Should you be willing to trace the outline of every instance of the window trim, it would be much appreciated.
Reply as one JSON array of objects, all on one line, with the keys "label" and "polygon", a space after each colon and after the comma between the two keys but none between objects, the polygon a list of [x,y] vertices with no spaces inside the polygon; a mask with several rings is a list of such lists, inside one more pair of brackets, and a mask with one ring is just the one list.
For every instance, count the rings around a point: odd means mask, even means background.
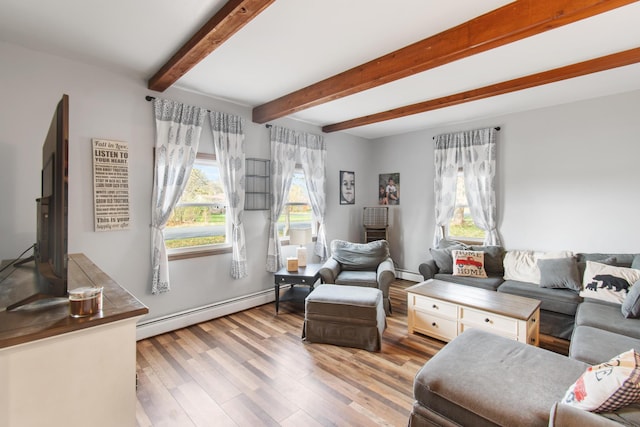
[{"label": "window trim", "polygon": [[[232,253],[232,243],[230,242],[219,244],[213,244],[198,246],[194,246],[182,248],[175,248],[171,249],[167,248],[167,256],[169,261],[211,256],[228,253]],[[202,160],[214,162],[218,162],[215,154],[197,152],[196,160]],[[225,224],[227,237],[229,235],[231,227],[228,217],[226,217],[226,222]]]}]

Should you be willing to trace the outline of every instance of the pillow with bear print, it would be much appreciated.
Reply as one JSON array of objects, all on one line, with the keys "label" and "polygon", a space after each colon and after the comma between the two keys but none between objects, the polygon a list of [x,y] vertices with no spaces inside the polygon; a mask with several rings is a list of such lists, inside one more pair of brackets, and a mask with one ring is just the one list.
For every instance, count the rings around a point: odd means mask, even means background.
[{"label": "pillow with bear print", "polygon": [[579,295],[582,297],[596,299],[621,304],[625,299],[631,286],[640,279],[640,270],[629,268],[613,266],[591,261],[587,261],[585,271],[583,278],[583,288]]}]

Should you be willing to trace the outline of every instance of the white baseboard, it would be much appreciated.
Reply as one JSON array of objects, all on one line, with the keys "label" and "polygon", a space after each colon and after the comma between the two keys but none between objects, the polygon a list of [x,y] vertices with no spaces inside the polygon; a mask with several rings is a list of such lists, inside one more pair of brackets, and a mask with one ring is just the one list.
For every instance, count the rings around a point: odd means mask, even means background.
[{"label": "white baseboard", "polygon": [[[272,302],[276,299],[273,290],[265,290],[257,293],[196,308],[154,319],[144,320],[138,323],[136,330],[136,339],[140,340],[164,333],[169,332],[220,317],[238,312]],[[422,282],[423,280],[422,275],[411,272],[396,269],[396,277],[400,279]]]},{"label": "white baseboard", "polygon": [[413,281],[417,282],[421,282],[424,281],[423,277],[421,274],[404,270],[396,269],[396,277],[400,279]]},{"label": "white baseboard", "polygon": [[136,330],[136,339],[139,340],[193,325],[230,314],[238,312],[275,301],[274,291],[271,289],[241,297],[212,304],[154,319],[144,320],[137,325]]}]

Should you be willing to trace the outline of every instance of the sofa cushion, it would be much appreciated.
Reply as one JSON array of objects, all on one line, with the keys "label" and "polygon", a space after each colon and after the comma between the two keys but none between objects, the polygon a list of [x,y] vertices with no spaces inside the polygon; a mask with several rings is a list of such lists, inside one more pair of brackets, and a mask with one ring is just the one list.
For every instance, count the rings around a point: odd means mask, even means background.
[{"label": "sofa cushion", "polygon": [[617,267],[591,261],[587,261],[583,282],[583,288],[580,294],[583,297],[597,299],[621,304],[624,300],[631,285],[640,279],[640,270],[622,267]]},{"label": "sofa cushion", "polygon": [[573,257],[540,259],[536,262],[540,271],[540,286],[548,288],[566,288],[580,291],[582,287],[580,278],[578,274],[577,260]]},{"label": "sofa cushion", "polygon": [[484,252],[480,251],[460,250],[457,249],[452,251],[453,263],[453,276],[461,276],[482,278],[486,278],[487,276],[484,266]]},{"label": "sofa cushion", "polygon": [[504,276],[504,261],[505,251],[503,247],[499,246],[479,246],[473,245],[468,248],[474,251],[479,251],[484,252],[484,267],[486,272],[488,276],[497,275]]},{"label": "sofa cushion", "polygon": [[496,276],[484,278],[479,278],[460,276],[454,276],[450,274],[443,274],[439,273],[434,275],[434,278],[440,280],[485,289],[489,290],[496,291],[500,285],[504,282],[502,276]]},{"label": "sofa cushion", "polygon": [[578,308],[576,315],[575,322],[576,326],[589,326],[629,336],[635,338],[640,339],[640,323],[634,319],[626,319],[622,314],[619,305],[595,300],[585,300]]},{"label": "sofa cushion", "polygon": [[640,254],[638,254],[634,256],[631,266],[631,268],[638,269],[640,269]]},{"label": "sofa cushion", "polygon": [[636,281],[632,286],[628,294],[622,304],[621,309],[622,314],[626,318],[636,318],[640,317],[640,281]]},{"label": "sofa cushion", "polygon": [[367,243],[354,243],[341,240],[332,240],[331,247],[332,257],[339,262],[344,270],[375,270],[379,264],[390,256],[389,253],[388,242],[385,240],[379,240]]},{"label": "sofa cushion", "polygon": [[608,360],[619,354],[632,348],[640,349],[640,339],[638,339],[589,326],[576,326],[573,332],[569,349],[569,357],[578,360],[591,364],[597,364],[604,360]]},{"label": "sofa cushion", "polygon": [[630,267],[632,264],[637,254],[631,254],[627,253],[623,254],[613,253],[578,253],[576,255],[579,263],[586,263],[586,261],[593,261],[603,263],[608,263],[603,260],[610,259],[616,259],[611,265],[626,267]]},{"label": "sofa cushion", "polygon": [[437,266],[440,273],[451,274],[453,273],[453,262],[452,251],[459,249],[465,249],[467,246],[460,244],[456,244],[441,248],[430,248],[430,253]]},{"label": "sofa cushion", "polygon": [[526,297],[537,299],[541,301],[541,310],[545,310],[573,316],[576,312],[578,305],[582,300],[576,291],[569,289],[557,289],[543,288],[531,283],[511,280],[507,280],[498,287],[498,292],[503,292]]},{"label": "sofa cushion", "polygon": [[354,271],[346,270],[339,273],[335,280],[335,284],[340,285],[344,285],[364,287],[372,287],[376,288],[378,287],[376,271]]},{"label": "sofa cushion", "polygon": [[540,284],[540,271],[537,265],[538,259],[560,258],[573,256],[572,252],[565,251],[549,252],[543,252],[527,250],[511,250],[506,253],[504,259],[504,276],[505,280],[511,280]]},{"label": "sofa cushion", "polygon": [[455,338],[425,364],[415,377],[414,386],[414,395],[417,401],[458,425],[478,426],[493,425],[516,426],[547,426],[551,406],[562,397],[567,389],[582,373],[588,365],[552,352],[515,341],[477,329],[470,329]]},{"label": "sofa cushion", "polygon": [[567,391],[561,402],[584,410],[598,413],[615,411],[632,403],[640,401],[640,355],[635,350],[631,349],[614,357],[608,361],[589,367],[585,371]]}]

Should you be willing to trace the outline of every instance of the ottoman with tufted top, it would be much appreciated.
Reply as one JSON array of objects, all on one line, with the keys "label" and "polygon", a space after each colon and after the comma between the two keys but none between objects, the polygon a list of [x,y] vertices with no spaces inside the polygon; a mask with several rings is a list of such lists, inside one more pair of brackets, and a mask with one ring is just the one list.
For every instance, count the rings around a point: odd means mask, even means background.
[{"label": "ottoman with tufted top", "polygon": [[340,285],[325,284],[319,286],[306,297],[305,304],[305,317],[302,338],[311,343],[323,343],[349,347],[359,348],[371,351],[377,351],[381,349],[382,334],[386,326],[386,319],[383,301],[382,291],[374,288]]}]

